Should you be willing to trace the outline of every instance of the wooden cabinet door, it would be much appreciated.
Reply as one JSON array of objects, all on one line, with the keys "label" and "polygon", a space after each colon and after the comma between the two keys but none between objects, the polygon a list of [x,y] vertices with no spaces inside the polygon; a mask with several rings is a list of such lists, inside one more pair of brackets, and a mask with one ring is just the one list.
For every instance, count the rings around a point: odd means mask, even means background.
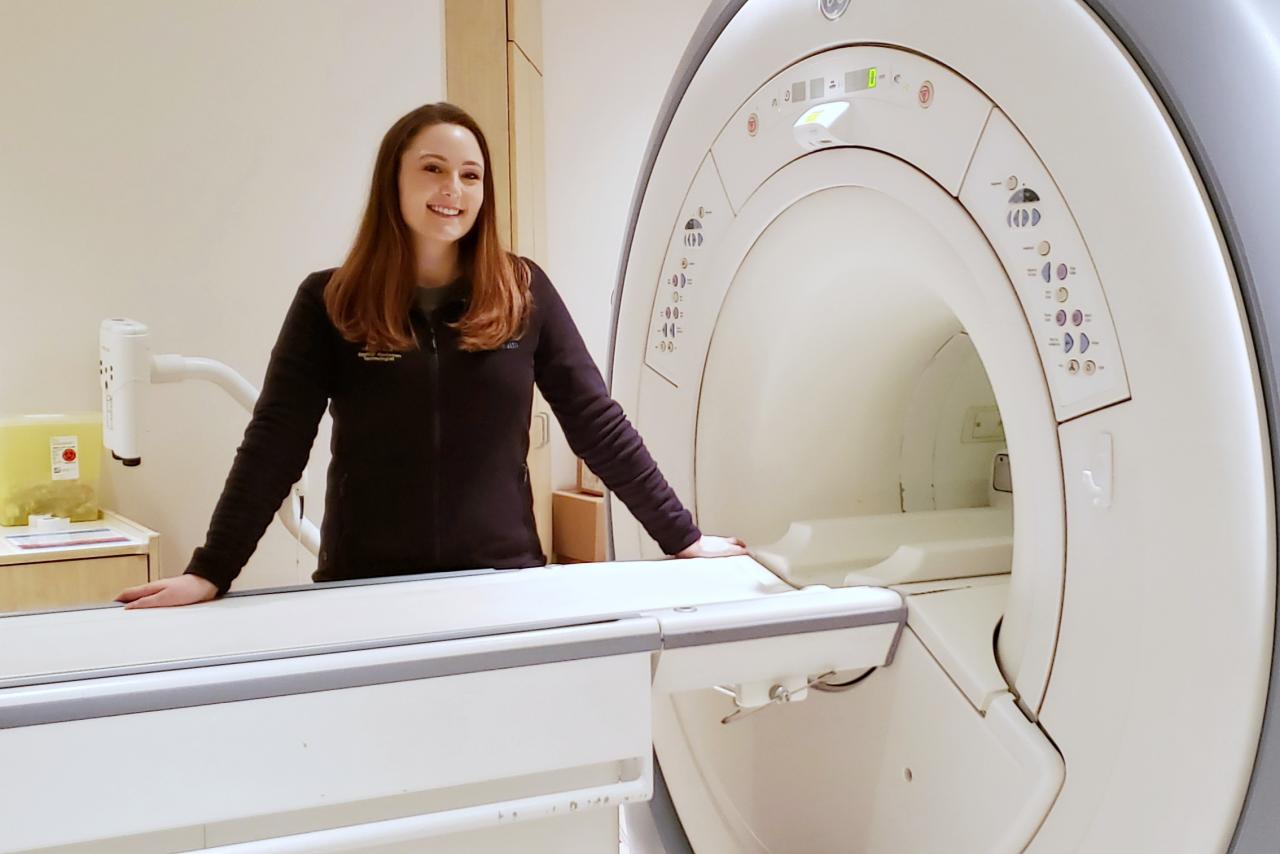
[{"label": "wooden cabinet door", "polygon": [[148,579],[148,557],[143,554],[73,560],[51,561],[0,566],[0,611],[21,611],[109,603],[125,587],[146,583]]}]

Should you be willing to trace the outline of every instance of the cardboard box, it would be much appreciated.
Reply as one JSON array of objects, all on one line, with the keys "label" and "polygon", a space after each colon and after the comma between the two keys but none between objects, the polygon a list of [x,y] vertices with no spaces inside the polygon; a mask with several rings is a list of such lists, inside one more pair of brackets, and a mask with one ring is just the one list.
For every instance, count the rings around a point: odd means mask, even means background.
[{"label": "cardboard box", "polygon": [[606,547],[604,501],[603,497],[574,491],[561,490],[553,493],[552,513],[553,535],[553,549],[559,561],[596,562],[606,560]]},{"label": "cardboard box", "polygon": [[586,465],[581,459],[577,459],[577,484],[579,492],[593,495],[602,496],[604,493],[604,484]]}]

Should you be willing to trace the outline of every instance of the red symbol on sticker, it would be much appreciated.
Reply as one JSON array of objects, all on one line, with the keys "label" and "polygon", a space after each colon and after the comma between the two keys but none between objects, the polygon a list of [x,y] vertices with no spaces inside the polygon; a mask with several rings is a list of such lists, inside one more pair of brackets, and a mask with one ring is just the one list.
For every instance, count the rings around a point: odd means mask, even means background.
[{"label": "red symbol on sticker", "polygon": [[755,136],[758,130],[758,117],[756,113],[749,114],[747,121],[747,130],[750,136]]},{"label": "red symbol on sticker", "polygon": [[67,448],[62,453],[62,458],[64,462],[69,463],[75,462],[77,455],[75,450],[71,448]]},{"label": "red symbol on sticker", "polygon": [[930,81],[925,81],[919,88],[917,96],[920,106],[927,109],[931,104],[934,92],[933,87]]}]

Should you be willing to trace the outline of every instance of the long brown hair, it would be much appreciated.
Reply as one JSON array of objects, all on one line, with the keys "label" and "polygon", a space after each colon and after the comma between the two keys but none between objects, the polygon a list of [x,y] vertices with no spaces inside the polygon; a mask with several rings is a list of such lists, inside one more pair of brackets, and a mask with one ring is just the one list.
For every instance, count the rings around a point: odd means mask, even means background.
[{"label": "long brown hair", "polygon": [[522,333],[531,303],[528,266],[504,250],[498,232],[489,148],[481,129],[472,117],[456,105],[442,102],[421,106],[399,119],[385,134],[377,154],[367,206],[354,243],[343,265],[334,273],[325,290],[325,305],[331,319],[344,338],[374,350],[409,350],[416,344],[409,322],[409,311],[417,284],[412,235],[401,214],[399,188],[400,161],[407,145],[423,128],[442,123],[461,125],[473,134],[483,154],[483,202],[472,228],[459,241],[459,261],[463,274],[471,279],[471,299],[462,319],[453,324],[460,332],[460,348],[471,351],[493,349]]}]

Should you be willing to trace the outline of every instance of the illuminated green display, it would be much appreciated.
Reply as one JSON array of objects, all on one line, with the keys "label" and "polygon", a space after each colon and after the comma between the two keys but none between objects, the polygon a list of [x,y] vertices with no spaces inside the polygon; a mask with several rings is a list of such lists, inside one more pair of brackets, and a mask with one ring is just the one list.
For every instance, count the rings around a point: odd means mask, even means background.
[{"label": "illuminated green display", "polygon": [[848,71],[844,74],[845,92],[856,92],[877,88],[879,75],[876,66]]}]

